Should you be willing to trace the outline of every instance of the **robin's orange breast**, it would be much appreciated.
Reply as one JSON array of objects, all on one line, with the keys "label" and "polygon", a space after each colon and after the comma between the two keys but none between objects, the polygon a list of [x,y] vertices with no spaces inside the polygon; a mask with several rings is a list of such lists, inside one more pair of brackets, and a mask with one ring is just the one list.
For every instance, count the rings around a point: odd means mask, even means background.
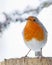
[{"label": "robin's orange breast", "polygon": [[43,29],[38,23],[34,22],[28,21],[24,29],[24,39],[27,41],[32,40],[30,39],[34,38],[39,41],[45,40],[44,39],[44,30]]}]

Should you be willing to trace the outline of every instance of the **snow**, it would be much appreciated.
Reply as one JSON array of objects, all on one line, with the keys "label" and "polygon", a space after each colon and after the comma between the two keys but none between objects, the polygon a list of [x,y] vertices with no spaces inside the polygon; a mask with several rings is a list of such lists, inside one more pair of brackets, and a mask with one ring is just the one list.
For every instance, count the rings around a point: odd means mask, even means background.
[{"label": "snow", "polygon": [[[11,58],[18,58],[26,55],[26,54],[29,50],[29,49],[25,44],[22,36],[22,32],[24,27],[26,23],[26,22],[21,23],[19,22],[15,23],[11,23],[9,27],[4,31],[2,37],[0,37],[0,61],[3,61],[6,57],[6,59]],[[39,14],[38,16],[37,16],[42,23],[43,23],[46,28],[48,32],[48,40],[46,45],[44,46],[43,51],[43,56],[48,57],[46,56],[51,57],[52,57],[52,49],[51,51],[52,47],[52,5],[48,7],[43,9]],[[30,2],[27,0],[18,0],[20,2],[17,2],[17,0],[6,0],[4,1],[5,0],[0,0],[1,1],[0,4],[1,5],[0,10],[1,12],[4,11],[8,13],[10,11],[17,9],[22,12],[25,8],[27,5],[28,4],[30,4],[32,7],[31,1],[33,4],[32,0],[30,0]],[[28,56],[33,57],[34,57],[34,51],[31,51]],[[35,3],[38,2],[39,4],[39,1],[37,0]],[[34,4],[32,5],[35,6]],[[5,4],[5,8],[4,6]],[[38,6],[37,4],[36,6]],[[18,4],[19,3],[21,4]]]}]

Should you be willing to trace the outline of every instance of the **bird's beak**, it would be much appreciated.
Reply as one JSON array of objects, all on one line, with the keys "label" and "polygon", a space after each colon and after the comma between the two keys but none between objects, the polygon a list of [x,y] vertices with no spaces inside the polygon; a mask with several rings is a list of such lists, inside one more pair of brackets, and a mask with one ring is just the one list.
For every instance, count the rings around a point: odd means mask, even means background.
[{"label": "bird's beak", "polygon": [[24,19],[27,20],[28,20],[28,18]]}]

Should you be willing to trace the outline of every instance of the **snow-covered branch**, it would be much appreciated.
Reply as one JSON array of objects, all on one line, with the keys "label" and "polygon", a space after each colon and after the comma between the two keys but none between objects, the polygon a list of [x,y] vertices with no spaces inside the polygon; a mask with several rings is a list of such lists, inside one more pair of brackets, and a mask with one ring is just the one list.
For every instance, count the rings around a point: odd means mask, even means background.
[{"label": "snow-covered branch", "polygon": [[36,16],[40,13],[43,8],[47,7],[52,4],[52,1],[47,0],[49,1],[44,1],[40,3],[40,5],[36,8],[30,8],[30,5],[29,7],[28,5],[29,8],[27,8],[21,13],[17,11],[17,10],[12,13],[6,14],[8,13],[3,12],[2,14],[5,16],[6,20],[2,23],[2,20],[0,23],[0,32],[1,32],[6,28],[7,28],[11,21],[12,22],[16,22],[20,21],[21,22],[26,21],[24,20],[28,17],[24,16],[23,18],[23,15],[27,14],[25,15],[29,16],[29,14],[35,15]]}]

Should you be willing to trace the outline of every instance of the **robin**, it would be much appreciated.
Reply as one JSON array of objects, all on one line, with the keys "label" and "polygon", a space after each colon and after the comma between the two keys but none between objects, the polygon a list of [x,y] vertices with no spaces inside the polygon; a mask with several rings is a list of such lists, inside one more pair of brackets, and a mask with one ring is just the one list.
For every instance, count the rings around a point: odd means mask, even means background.
[{"label": "robin", "polygon": [[33,50],[35,51],[35,56],[39,57],[40,55],[42,58],[42,49],[45,44],[46,44],[47,40],[47,31],[43,24],[39,21],[37,17],[31,16],[30,16],[26,19],[27,21],[27,22],[24,28],[23,32],[23,36],[25,43],[30,50],[29,51],[26,55],[27,56],[30,51]]}]

